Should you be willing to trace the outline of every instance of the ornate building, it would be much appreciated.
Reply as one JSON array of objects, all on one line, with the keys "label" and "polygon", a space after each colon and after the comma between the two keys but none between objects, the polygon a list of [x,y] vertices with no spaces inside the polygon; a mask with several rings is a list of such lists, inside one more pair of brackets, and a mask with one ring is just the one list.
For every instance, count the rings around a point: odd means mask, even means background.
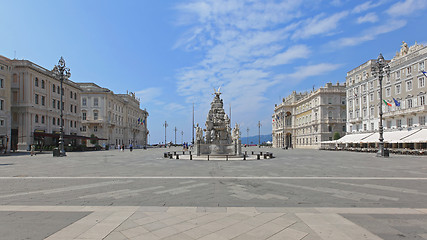
[{"label": "ornate building", "polygon": [[320,142],[325,141],[332,140],[334,134],[338,133],[342,137],[345,133],[346,114],[345,105],[345,85],[328,83],[324,86],[314,91],[301,93],[294,92],[283,100],[281,104],[275,106],[274,113],[272,117],[272,127],[273,147],[284,148],[284,147],[305,148],[320,148]]},{"label": "ornate building", "polygon": [[11,67],[8,59],[0,55],[0,153],[6,151],[10,151],[11,122],[11,81],[10,76],[11,78],[11,72],[12,68]]},{"label": "ornate building", "polygon": [[7,65],[8,70],[3,76],[8,75],[10,80],[10,97],[4,100],[10,104],[11,121],[10,126],[10,149],[15,150],[27,150],[31,144],[46,145],[55,145],[58,139],[60,130],[60,94],[63,93],[64,127],[64,133],[66,136],[66,143],[75,143],[76,138],[72,137],[78,134],[80,126],[80,120],[79,116],[80,108],[80,94],[81,90],[77,84],[69,80],[63,81],[63,89],[60,89],[60,81],[54,76],[53,72],[27,60],[9,59],[0,55],[1,61]]},{"label": "ornate building", "polygon": [[81,99],[81,112],[82,126],[81,131],[82,135],[89,137],[93,134],[97,137],[105,140],[101,141],[100,145],[107,145],[111,148],[122,144],[127,145],[132,144],[136,147],[141,147],[147,145],[147,136],[148,132],[147,125],[147,120],[148,114],[146,110],[140,109],[140,101],[136,98],[134,93],[120,94],[116,94],[107,88],[103,88],[93,83],[78,83],[82,90]]},{"label": "ornate building", "polygon": [[[427,113],[426,100],[426,77],[423,73],[427,59],[427,48],[416,43],[410,47],[404,42],[403,42],[400,50],[392,60],[388,60],[390,67],[390,73],[389,77],[384,77],[382,85],[383,85],[382,94],[384,101],[382,104],[384,121],[383,124],[385,131],[392,131],[405,129],[409,130],[415,127],[425,126]],[[380,106],[378,78],[374,78],[371,73],[371,68],[376,60],[370,60],[348,72],[346,77],[347,89],[347,132],[351,133],[362,132],[377,132],[379,125],[379,106]]]}]

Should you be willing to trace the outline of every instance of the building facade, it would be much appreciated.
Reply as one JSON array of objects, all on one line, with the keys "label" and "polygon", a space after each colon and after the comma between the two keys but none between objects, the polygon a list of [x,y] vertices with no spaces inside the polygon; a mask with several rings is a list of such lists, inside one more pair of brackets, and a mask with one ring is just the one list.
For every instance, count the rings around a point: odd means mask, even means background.
[{"label": "building facade", "polygon": [[7,58],[0,56],[0,153],[7,151],[10,151],[11,122],[11,71],[12,69],[9,62]]},{"label": "building facade", "polygon": [[140,102],[133,93],[121,94],[116,94],[107,88],[103,88],[93,83],[78,83],[82,90],[81,101],[81,117],[82,121],[81,134],[88,137],[94,135],[102,140],[99,144],[112,148],[123,144],[127,146],[132,143],[135,147],[144,147],[147,143],[147,136],[148,132],[147,125],[147,120],[148,114],[146,110],[140,109]]},{"label": "building facade", "polygon": [[376,60],[370,60],[347,73],[346,81],[347,87],[347,133],[368,132],[374,132],[379,130],[379,109],[382,105],[383,115],[383,126],[385,131],[409,130],[416,127],[422,127],[426,125],[427,108],[425,100],[427,90],[426,83],[426,77],[423,73],[427,60],[427,48],[416,43],[409,48],[404,41],[400,50],[392,60],[388,60],[390,67],[390,75],[384,77],[382,83],[382,94],[384,101],[380,102],[378,79],[372,75],[371,68]]},{"label": "building facade", "polygon": [[[63,82],[63,88],[60,90],[60,82],[51,71],[44,68],[28,60],[20,60],[1,57],[2,61],[9,63],[9,69],[8,73],[10,80],[10,113],[11,118],[10,131],[10,150],[27,150],[31,144],[43,146],[57,144],[60,128],[60,94],[63,93],[63,103],[64,135],[78,135],[80,126],[80,118],[78,113],[80,112],[80,89],[78,85],[68,79]],[[66,137],[65,142],[75,144],[75,138]]]},{"label": "building facade", "polygon": [[334,134],[345,135],[346,113],[345,106],[346,100],[345,84],[338,84],[327,83],[325,86],[313,91],[301,93],[294,92],[283,100],[281,104],[275,106],[274,113],[272,117],[272,129],[273,147],[284,148],[290,147],[297,148],[320,148],[322,141],[328,141],[333,139]]}]

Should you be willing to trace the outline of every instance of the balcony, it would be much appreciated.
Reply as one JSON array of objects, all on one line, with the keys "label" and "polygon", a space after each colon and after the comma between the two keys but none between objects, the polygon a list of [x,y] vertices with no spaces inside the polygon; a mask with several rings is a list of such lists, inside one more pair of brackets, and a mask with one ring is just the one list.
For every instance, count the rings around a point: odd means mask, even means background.
[{"label": "balcony", "polygon": [[393,118],[399,116],[403,116],[411,114],[415,115],[416,113],[421,112],[426,112],[427,110],[427,105],[423,105],[421,106],[404,109],[400,109],[395,111],[391,111],[383,114],[384,118]]}]

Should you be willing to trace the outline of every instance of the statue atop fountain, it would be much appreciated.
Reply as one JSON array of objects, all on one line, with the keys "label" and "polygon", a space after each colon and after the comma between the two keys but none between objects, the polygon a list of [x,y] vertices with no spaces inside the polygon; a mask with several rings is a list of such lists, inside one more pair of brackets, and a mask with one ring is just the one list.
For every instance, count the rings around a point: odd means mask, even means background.
[{"label": "statue atop fountain", "polygon": [[[223,101],[220,97],[221,93],[219,87],[218,90],[214,90],[214,98],[211,104],[211,108],[208,113],[207,119],[205,124],[206,128],[202,130],[206,133],[204,138],[202,133],[199,128],[197,124],[196,133],[196,149],[197,155],[241,155],[240,139],[239,134],[237,138],[232,138],[232,130],[230,126],[230,119],[223,109]],[[233,134],[235,131],[233,129]]]}]

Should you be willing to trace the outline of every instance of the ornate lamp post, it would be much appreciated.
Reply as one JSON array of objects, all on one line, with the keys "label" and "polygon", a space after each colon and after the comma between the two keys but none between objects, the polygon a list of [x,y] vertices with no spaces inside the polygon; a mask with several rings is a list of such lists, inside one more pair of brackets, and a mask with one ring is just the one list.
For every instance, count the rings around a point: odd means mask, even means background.
[{"label": "ornate lamp post", "polygon": [[258,127],[259,132],[258,136],[259,134],[258,141],[259,139],[258,143],[258,147],[260,147],[260,128],[262,125],[260,122],[260,120],[257,125]]},{"label": "ornate lamp post", "polygon": [[59,140],[60,156],[66,156],[66,154],[64,148],[64,132],[63,107],[64,109],[63,98],[64,93],[63,86],[63,81],[68,79],[71,76],[70,69],[65,66],[65,61],[62,56],[57,64],[59,65],[55,65],[52,71],[56,77],[58,77],[60,81],[60,103],[61,101],[60,108],[60,136]]},{"label": "ornate lamp post", "polygon": [[374,77],[374,78],[378,76],[379,84],[380,108],[379,106],[379,150],[377,153],[377,157],[388,157],[388,151],[384,149],[383,127],[383,116],[382,105],[383,101],[382,94],[382,84],[383,76],[389,76],[390,72],[390,67],[386,61],[385,60],[381,53],[376,61],[372,66],[371,70]]}]

